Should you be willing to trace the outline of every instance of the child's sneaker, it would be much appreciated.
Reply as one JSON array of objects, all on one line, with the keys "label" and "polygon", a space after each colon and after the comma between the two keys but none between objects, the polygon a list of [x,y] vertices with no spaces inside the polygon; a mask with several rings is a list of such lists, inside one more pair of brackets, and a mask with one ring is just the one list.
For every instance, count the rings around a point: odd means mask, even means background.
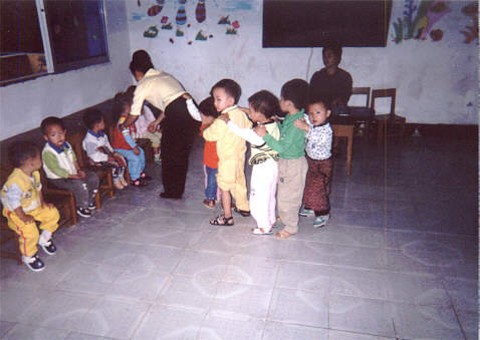
[{"label": "child's sneaker", "polygon": [[78,207],[77,210],[77,214],[80,216],[88,218],[92,215],[90,210],[88,208],[84,208]]},{"label": "child's sneaker", "polygon": [[22,256],[22,260],[26,265],[29,269],[35,272],[42,271],[45,267],[44,263],[43,262],[40,258],[38,258],[37,254],[33,255],[35,256],[29,257]]},{"label": "child's sneaker", "polygon": [[89,210],[91,211],[96,209],[96,204],[93,202],[88,205],[88,210]]},{"label": "child's sneaker", "polygon": [[329,219],[329,214],[325,215],[317,216],[316,217],[314,221],[313,225],[315,228],[319,228],[324,227],[327,223]]},{"label": "child's sneaker", "polygon": [[306,209],[303,205],[299,212],[299,215],[305,217],[311,216],[314,215],[314,211],[310,209]]},{"label": "child's sneaker", "polygon": [[40,244],[40,245],[44,252],[48,254],[49,255],[53,255],[55,254],[57,249],[52,240],[51,238],[50,240],[43,244]]}]

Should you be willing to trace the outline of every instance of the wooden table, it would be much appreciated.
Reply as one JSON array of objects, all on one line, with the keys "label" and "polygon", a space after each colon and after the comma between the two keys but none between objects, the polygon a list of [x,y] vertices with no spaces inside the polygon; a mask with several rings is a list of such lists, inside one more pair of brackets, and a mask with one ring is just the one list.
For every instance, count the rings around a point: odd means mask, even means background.
[{"label": "wooden table", "polygon": [[347,138],[347,174],[350,176],[352,172],[352,162],[353,142],[354,128],[354,124],[337,124],[333,123],[332,125],[334,136],[334,138]]}]

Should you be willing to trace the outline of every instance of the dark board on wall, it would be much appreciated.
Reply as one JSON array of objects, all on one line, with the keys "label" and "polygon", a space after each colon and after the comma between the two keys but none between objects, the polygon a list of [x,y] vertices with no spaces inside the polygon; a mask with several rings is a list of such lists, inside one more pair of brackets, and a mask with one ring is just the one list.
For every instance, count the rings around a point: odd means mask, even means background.
[{"label": "dark board on wall", "polygon": [[377,47],[386,46],[392,5],[392,0],[276,0],[263,0],[263,47],[317,47],[322,46],[329,41],[338,41],[342,46],[361,47]]}]

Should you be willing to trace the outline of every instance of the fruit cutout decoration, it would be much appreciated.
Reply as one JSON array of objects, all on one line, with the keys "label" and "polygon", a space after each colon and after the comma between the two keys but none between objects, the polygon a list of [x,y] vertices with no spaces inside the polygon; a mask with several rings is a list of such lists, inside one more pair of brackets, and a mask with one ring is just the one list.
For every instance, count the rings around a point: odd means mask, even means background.
[{"label": "fruit cutout decoration", "polygon": [[205,0],[199,0],[196,7],[195,13],[197,22],[200,23],[202,23],[206,18],[206,13]]},{"label": "fruit cutout decoration", "polygon": [[187,17],[185,8],[184,4],[186,3],[186,0],[178,0],[178,1],[180,5],[178,11],[177,10],[176,21],[177,25],[185,25],[187,21]]}]

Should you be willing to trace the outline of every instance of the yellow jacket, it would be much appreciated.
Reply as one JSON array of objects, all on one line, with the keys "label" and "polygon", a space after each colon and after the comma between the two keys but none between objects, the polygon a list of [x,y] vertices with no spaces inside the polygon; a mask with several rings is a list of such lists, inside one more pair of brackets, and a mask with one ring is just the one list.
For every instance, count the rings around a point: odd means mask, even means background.
[{"label": "yellow jacket", "polygon": [[[37,208],[41,205],[40,194],[42,186],[40,180],[40,176],[39,171],[34,171],[31,178],[19,168],[15,168],[6,181],[1,191],[1,200],[4,207],[3,212],[5,216],[7,211],[12,211],[21,206],[24,212],[27,213]],[[20,198],[18,194],[18,193],[20,193]]]},{"label": "yellow jacket", "polygon": [[[228,160],[239,159],[244,159],[246,150],[246,144],[245,140],[230,131],[225,122],[217,118],[208,128],[203,131],[204,140],[217,142],[217,152],[220,162]],[[234,122],[238,126],[242,128],[251,128],[251,123],[246,114],[235,105],[224,110],[221,114],[228,114],[230,120]]]}]

